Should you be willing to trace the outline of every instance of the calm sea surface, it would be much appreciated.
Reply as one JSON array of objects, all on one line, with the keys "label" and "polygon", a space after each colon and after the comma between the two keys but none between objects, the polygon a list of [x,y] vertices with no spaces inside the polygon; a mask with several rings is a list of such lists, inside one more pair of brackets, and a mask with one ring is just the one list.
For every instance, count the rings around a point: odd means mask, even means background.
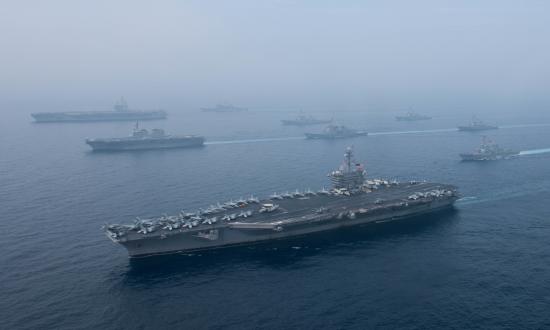
[{"label": "calm sea surface", "polygon": [[[483,163],[461,163],[457,154],[477,147],[482,135],[455,131],[451,128],[468,120],[468,116],[439,116],[430,121],[411,123],[394,122],[392,114],[341,113],[336,116],[342,124],[384,134],[339,141],[309,141],[302,138],[304,130],[317,131],[323,127],[300,128],[280,126],[280,120],[295,115],[283,112],[257,111],[233,114],[173,113],[168,121],[144,122],[141,126],[165,128],[170,133],[204,134],[210,143],[201,149],[95,154],[83,142],[86,137],[126,136],[134,123],[34,124],[24,110],[0,121],[0,329],[141,329],[174,328],[185,329],[380,328],[431,329],[550,328],[550,153],[536,150],[550,149],[550,118],[512,116],[488,117],[504,127],[487,133],[502,146],[529,152],[517,159]],[[214,202],[254,194],[262,196],[299,188],[318,189],[329,184],[325,175],[339,164],[347,145],[353,145],[358,159],[365,161],[369,176],[401,179],[423,179],[456,184],[464,197],[453,212],[421,217],[415,221],[327,233],[293,241],[200,254],[170,256],[130,261],[125,250],[109,241],[100,229],[105,222],[132,222],[135,216],[150,216],[207,206]]]}]

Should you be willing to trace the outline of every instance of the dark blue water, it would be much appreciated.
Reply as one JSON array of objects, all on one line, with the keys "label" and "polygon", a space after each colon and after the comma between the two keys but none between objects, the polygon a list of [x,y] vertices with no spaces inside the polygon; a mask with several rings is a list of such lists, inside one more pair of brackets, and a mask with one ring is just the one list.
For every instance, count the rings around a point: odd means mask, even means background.
[{"label": "dark blue water", "polygon": [[[293,114],[266,111],[223,115],[196,113],[192,115],[173,114],[169,120],[142,125],[162,127],[173,133],[204,133],[211,143],[202,149],[100,154],[90,152],[83,142],[85,138],[127,135],[133,123],[53,124],[32,124],[25,110],[0,122],[0,292],[0,327],[6,329],[152,329],[173,327],[185,329],[220,328],[426,328],[550,328],[550,153],[528,154],[512,160],[477,164],[458,162],[458,153],[471,150],[480,143],[480,135],[452,131],[453,127],[468,120],[469,115],[439,116],[428,122],[396,123],[391,114],[338,113],[339,122],[374,132],[393,132],[344,141],[308,141],[301,139],[304,129],[280,126],[279,120]],[[172,213],[254,193],[263,197],[273,192],[328,185],[326,173],[340,163],[345,146],[352,144],[371,176],[404,179],[426,179],[456,184],[465,198],[457,204],[456,211],[425,216],[412,223],[400,223],[327,233],[300,240],[201,254],[171,256],[130,261],[125,250],[109,241],[99,229],[104,222],[130,222],[134,217]],[[503,128],[489,135],[502,145],[520,150],[550,149],[550,117],[517,115],[494,117]]]}]

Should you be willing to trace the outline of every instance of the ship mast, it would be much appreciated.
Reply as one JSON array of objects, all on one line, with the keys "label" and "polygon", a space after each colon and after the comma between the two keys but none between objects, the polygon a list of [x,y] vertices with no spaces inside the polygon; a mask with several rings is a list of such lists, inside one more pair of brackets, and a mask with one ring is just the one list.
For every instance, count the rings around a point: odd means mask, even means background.
[{"label": "ship mast", "polygon": [[351,170],[352,156],[353,152],[351,147],[348,147],[346,150],[345,154],[345,158],[347,170],[349,173]]},{"label": "ship mast", "polygon": [[114,108],[117,111],[126,111],[128,110],[128,106],[126,101],[123,96],[119,99],[120,100],[115,103]]}]

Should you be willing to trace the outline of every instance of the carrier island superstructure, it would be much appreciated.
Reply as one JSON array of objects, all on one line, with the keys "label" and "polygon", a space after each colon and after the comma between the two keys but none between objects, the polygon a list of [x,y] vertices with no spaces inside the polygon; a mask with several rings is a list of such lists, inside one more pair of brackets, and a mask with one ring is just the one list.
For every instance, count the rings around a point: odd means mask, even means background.
[{"label": "carrier island superstructure", "polygon": [[141,257],[154,255],[212,249],[284,239],[345,227],[385,222],[403,219],[452,207],[459,195],[454,185],[412,181],[403,183],[379,179],[367,179],[363,165],[354,161],[352,148],[348,148],[345,153],[345,159],[341,166],[329,174],[332,185],[330,189],[323,189],[316,191],[308,190],[280,193],[274,193],[265,200],[252,196],[222,203],[217,203],[194,212],[182,212],[178,214],[146,219],[137,218],[133,224],[126,225],[112,224],[103,227],[108,237],[126,248],[130,257]]}]

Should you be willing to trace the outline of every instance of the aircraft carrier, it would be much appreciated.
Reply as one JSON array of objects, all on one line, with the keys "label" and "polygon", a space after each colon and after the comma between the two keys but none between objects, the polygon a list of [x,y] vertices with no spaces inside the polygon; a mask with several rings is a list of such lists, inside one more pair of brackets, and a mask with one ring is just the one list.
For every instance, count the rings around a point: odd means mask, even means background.
[{"label": "aircraft carrier", "polygon": [[54,122],[85,122],[108,121],[127,121],[164,119],[167,117],[167,113],[162,110],[133,110],[129,109],[127,103],[122,97],[114,106],[112,111],[96,111],[62,112],[49,112],[33,113],[30,115],[34,118],[35,122],[41,123]]},{"label": "aircraft carrier", "polygon": [[163,254],[222,248],[233,246],[244,245],[288,238],[345,227],[393,221],[452,207],[458,196],[457,188],[453,185],[412,181],[403,183],[377,179],[368,179],[362,165],[354,161],[352,149],[347,148],[343,165],[329,174],[333,188],[316,191],[309,190],[280,193],[275,193],[263,200],[253,196],[223,203],[216,203],[206,208],[187,213],[182,211],[178,214],[145,219],[138,218],[130,225],[108,224],[102,228],[110,239],[126,248],[130,257],[142,257]]},{"label": "aircraft carrier", "polygon": [[204,145],[204,137],[191,135],[180,135],[178,136],[165,134],[164,130],[160,129],[152,129],[150,132],[146,129],[140,129],[138,123],[137,123],[131,136],[119,138],[106,138],[86,139],[86,143],[95,151],[119,151],[140,150],[180,148],[200,147]]}]

